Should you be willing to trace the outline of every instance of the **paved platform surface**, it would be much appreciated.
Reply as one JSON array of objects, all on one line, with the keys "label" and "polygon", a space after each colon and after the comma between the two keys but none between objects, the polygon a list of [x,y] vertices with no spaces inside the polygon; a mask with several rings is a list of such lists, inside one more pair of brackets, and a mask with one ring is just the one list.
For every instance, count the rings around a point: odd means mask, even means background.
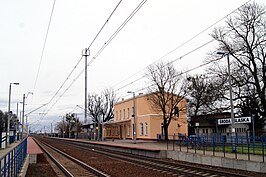
[{"label": "paved platform surface", "polygon": [[21,141],[19,141],[21,140],[17,141],[9,145],[8,147],[4,149],[0,149],[0,159],[4,156],[10,151],[18,145]]},{"label": "paved platform surface", "polygon": [[28,137],[27,140],[27,154],[41,154],[43,153],[41,149],[40,148],[32,138],[33,137]]},{"label": "paved platform surface", "polygon": [[[169,143],[167,148],[167,143],[154,141],[137,140],[137,142],[135,145],[132,140],[117,140],[111,141],[113,140],[99,141],[93,141],[85,139],[77,139],[79,141],[84,141],[96,143],[100,144],[104,144],[114,146],[118,146],[136,148],[146,149],[157,150],[179,151],[180,151],[180,146],[177,145],[173,146],[173,143]],[[212,151],[210,151],[196,150],[196,154],[199,154],[209,156],[224,157],[224,156],[223,152],[215,152],[214,155]],[[250,161],[259,162],[263,162],[263,156],[261,155],[252,155],[251,153],[250,157]],[[194,154],[195,153],[195,149],[190,149],[192,148],[187,149],[187,147],[182,146],[181,149],[182,152],[186,152]],[[242,154],[238,153],[237,155],[237,159],[244,160],[248,160],[248,155],[246,154]],[[235,159],[235,154],[233,153],[225,153],[225,158]],[[265,157],[265,163],[266,161],[266,154]],[[76,140],[75,139],[71,139],[74,140]]]}]

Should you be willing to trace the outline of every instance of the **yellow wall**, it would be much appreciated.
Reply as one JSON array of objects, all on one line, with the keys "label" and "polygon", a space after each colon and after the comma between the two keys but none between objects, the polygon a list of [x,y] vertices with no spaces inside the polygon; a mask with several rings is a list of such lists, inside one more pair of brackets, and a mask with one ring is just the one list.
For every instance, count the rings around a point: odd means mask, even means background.
[{"label": "yellow wall", "polygon": [[[153,140],[157,139],[157,135],[162,133],[161,127],[161,123],[163,122],[162,114],[158,114],[152,109],[149,101],[147,95],[139,95],[135,97],[136,107],[136,129],[137,139],[153,139]],[[132,116],[133,98],[125,100],[119,102],[114,105],[114,122],[111,124],[105,125],[105,129],[104,136],[107,138],[133,139],[133,129],[134,119]],[[187,135],[188,129],[186,108],[186,102],[184,98],[178,106],[179,108],[183,107],[184,109],[180,110],[179,117],[172,121],[169,126],[168,130],[168,134],[171,135],[177,134],[179,133]],[[111,129],[115,129],[115,133],[111,135],[106,133],[107,128]],[[143,134],[141,134],[141,123],[143,126]],[[128,136],[128,126],[130,131]],[[170,135],[169,139],[172,139]]]}]

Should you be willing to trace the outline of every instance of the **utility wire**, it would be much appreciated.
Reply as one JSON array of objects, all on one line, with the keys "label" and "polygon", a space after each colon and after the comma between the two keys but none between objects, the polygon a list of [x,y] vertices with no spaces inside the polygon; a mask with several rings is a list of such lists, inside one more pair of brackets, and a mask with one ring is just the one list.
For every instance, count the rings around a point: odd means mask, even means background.
[{"label": "utility wire", "polygon": [[[91,60],[88,64],[89,67],[93,61],[99,56],[104,49],[112,40],[112,39],[116,37],[117,35],[130,20],[138,11],[144,4],[147,0],[143,0],[133,11],[119,27],[108,40],[108,41],[104,43],[104,44],[96,54]],[[43,115],[40,119],[41,120],[46,116],[55,105],[63,96],[74,83],[81,75],[84,71],[84,68],[72,82],[58,98],[54,103]],[[109,19],[117,8],[121,1],[120,1],[116,7],[115,8],[115,9],[111,14],[108,19],[104,24],[104,26],[106,25],[109,20]],[[49,102],[50,103],[55,97],[58,93],[59,92],[58,90],[57,94],[55,94]],[[99,34],[99,31],[96,36],[93,40],[94,42],[95,40]],[[103,27],[99,30],[102,31]],[[62,88],[60,86],[59,90]],[[89,46],[91,46],[92,42]],[[64,84],[66,81],[65,79],[65,81]]]},{"label": "utility wire", "polygon": [[[189,40],[183,43],[179,46],[166,54],[151,64],[155,63],[194,39],[192,40],[237,10],[238,8],[227,15],[207,28],[194,36],[191,38]],[[127,21],[128,18],[126,19],[125,24],[124,23],[117,30],[102,47],[96,54],[92,59],[88,65],[89,66],[103,50],[112,40],[133,16]],[[84,68],[79,75],[73,81],[56,102],[56,103],[73,84],[80,76],[84,72]],[[195,70],[212,62],[214,62],[212,61],[193,68],[184,72],[182,74]],[[148,67],[146,67],[124,80],[115,85],[116,86],[130,78]],[[140,3],[140,5],[131,13],[134,13],[135,14],[139,9],[137,9],[140,6],[141,7],[147,0],[144,0]],[[183,58],[184,56],[188,55],[188,53],[180,57],[171,62],[175,62],[177,60]],[[244,6],[246,4],[252,0],[250,0],[248,1],[241,6],[240,7]],[[210,43],[210,41],[204,44],[204,43],[202,47],[208,44],[207,43]],[[55,104],[53,104],[53,105],[46,114],[50,111]],[[108,23],[109,20],[107,20],[104,25],[106,25]],[[148,87],[146,87],[139,90],[138,91],[144,90],[145,88],[148,88]],[[98,37],[99,33],[96,36],[93,41]],[[99,30],[102,31],[103,27]],[[135,10],[137,9],[137,11],[134,13]],[[131,84],[136,81],[131,82]],[[193,50],[193,51],[196,51],[196,49]],[[120,5],[121,1],[119,2]],[[89,45],[90,48],[91,44]],[[118,90],[122,88],[120,88]],[[115,9],[117,8],[117,7]]]},{"label": "utility wire", "polygon": [[[214,39],[213,39],[209,41],[192,50],[177,58],[169,62],[172,63],[173,63],[177,61],[178,60],[180,60],[190,54],[196,51],[209,44],[215,41]],[[115,90],[115,92],[119,91],[119,90],[124,88],[130,85],[131,85],[136,82],[146,77],[144,76],[142,76],[133,81],[127,84],[126,84]],[[168,64],[164,65],[165,66]],[[203,66],[205,66],[204,64]]]},{"label": "utility wire", "polygon": [[88,47],[88,50],[90,48],[99,35],[104,28],[106,24],[107,24],[114,13],[122,1],[122,0],[119,1],[119,2],[112,12],[103,25],[94,38]]},{"label": "utility wire", "polygon": [[225,16],[220,19],[203,30],[192,37],[190,38],[186,41],[175,48],[168,52],[164,55],[162,56],[158,59],[147,66],[141,69],[127,78],[114,85],[113,87],[115,87],[124,82],[128,80],[134,76],[138,74],[144,70],[149,66],[161,60],[178,49],[182,47],[186,44],[188,43],[202,34],[220,22],[232,14],[240,8],[245,5],[251,1],[253,0],[249,0],[246,2],[236,9],[235,9]]},{"label": "utility wire", "polygon": [[93,64],[93,62],[102,52],[109,44],[117,35],[125,26],[132,18],[141,8],[146,2],[148,0],[144,0],[142,1],[138,4],[138,5],[131,13],[118,28],[111,36],[103,45],[97,52],[88,64],[88,67],[92,62]]},{"label": "utility wire", "polygon": [[41,55],[38,68],[37,73],[35,80],[33,91],[34,94],[35,90],[39,76],[41,66],[43,58],[44,52],[45,49],[48,36],[51,23],[53,14],[56,1],[57,0],[54,0],[50,16],[48,25],[45,37],[44,43],[42,49]]},{"label": "utility wire", "polygon": [[[67,77],[61,85],[57,91],[51,98],[47,104],[47,105],[51,103],[55,97],[59,94],[59,92],[63,87],[74,71],[77,67],[81,61],[83,57],[83,55],[78,61],[77,63]],[[112,16],[117,9],[120,4],[121,4],[122,0],[119,1],[119,2],[109,16],[105,22],[96,35],[90,44],[88,48],[90,48],[97,38],[105,26],[109,21]],[[46,112],[48,113],[51,109],[59,100],[58,98],[57,101],[51,106],[51,108]],[[80,73],[76,79],[74,79],[74,81],[84,72],[84,68]],[[70,87],[69,87],[63,92],[65,93]],[[64,95],[62,95],[59,98],[60,98]],[[73,83],[72,81],[71,86]]]},{"label": "utility wire", "polygon": [[[180,75],[186,74],[192,71],[200,68],[210,64],[211,63],[221,60],[223,57],[219,58],[217,58],[217,59],[209,61],[193,68],[187,70],[176,75],[175,77],[182,76]],[[157,84],[151,84],[151,85],[144,87],[141,88],[133,92],[139,92],[147,89],[148,88],[153,86]],[[128,96],[127,94],[126,96]]]},{"label": "utility wire", "polygon": [[[82,74],[84,72],[84,68],[71,83],[65,90],[58,98],[54,103],[46,112],[43,116],[43,117],[48,114],[48,113],[63,96],[69,89],[74,83]],[[194,52],[207,45],[208,44],[209,44],[215,40],[213,39],[209,41],[194,49],[178,58],[170,62],[172,62],[172,63]],[[134,81],[135,82],[139,80],[144,78],[144,76],[141,77]],[[201,65],[199,66],[201,67],[207,65],[205,64]],[[123,86],[123,88],[133,83],[133,82],[125,86]],[[120,89],[122,88],[120,88],[117,90],[115,90],[115,92],[118,91]],[[91,62],[87,65],[89,66],[91,63]]]}]

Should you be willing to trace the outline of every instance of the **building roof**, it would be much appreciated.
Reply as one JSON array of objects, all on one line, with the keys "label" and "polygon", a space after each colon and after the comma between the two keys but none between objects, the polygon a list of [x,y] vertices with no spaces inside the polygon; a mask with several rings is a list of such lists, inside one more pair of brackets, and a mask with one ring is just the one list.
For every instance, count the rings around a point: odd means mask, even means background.
[{"label": "building roof", "polygon": [[231,117],[231,113],[227,112],[222,112],[224,113],[207,114],[203,115],[191,116],[191,121],[189,122],[194,122],[202,120],[215,120],[223,118],[229,118]]}]

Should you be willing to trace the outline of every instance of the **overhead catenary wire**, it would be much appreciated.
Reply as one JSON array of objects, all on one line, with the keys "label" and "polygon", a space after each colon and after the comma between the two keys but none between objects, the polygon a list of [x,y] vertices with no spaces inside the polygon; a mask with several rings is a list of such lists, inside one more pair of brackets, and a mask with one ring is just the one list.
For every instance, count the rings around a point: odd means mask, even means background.
[{"label": "overhead catenary wire", "polygon": [[[197,66],[182,72],[181,72],[174,77],[176,77],[180,76],[184,74],[186,74],[190,72],[205,66],[217,61],[221,60],[223,57],[219,58],[218,58],[214,60],[212,60]],[[154,86],[156,84],[151,84],[151,85],[144,87],[141,88],[134,91],[135,92],[139,92],[149,88],[150,87]]]},{"label": "overhead catenary wire", "polygon": [[[55,97],[59,94],[60,91],[63,87],[74,71],[77,67],[81,61],[83,57],[82,55],[81,57],[78,61],[74,67],[63,82],[59,88],[56,92],[51,98],[48,102],[47,105],[51,103]],[[122,0],[119,1],[119,2],[109,16],[106,21],[100,29],[90,44],[88,48],[90,48],[97,38],[103,29],[114,13],[115,12],[122,1]]]},{"label": "overhead catenary wire", "polygon": [[[177,77],[190,72],[194,70],[198,69],[205,66],[209,64],[217,61],[223,59],[221,58],[217,58],[217,59],[209,61],[193,68],[187,70],[176,75],[175,77]],[[198,47],[187,53],[183,55],[182,54],[182,58],[194,52],[204,46],[211,42],[213,40],[209,41],[205,43],[199,47]],[[144,87],[141,88],[134,91],[135,92],[139,92],[145,90],[150,87],[154,86],[156,84],[151,84],[151,85]],[[64,94],[73,84],[74,82],[71,83],[71,84],[60,97],[57,101],[59,101],[59,100]],[[42,116],[42,118],[30,124],[35,124],[42,120],[43,118]],[[48,112],[43,114],[44,116],[53,108],[50,108]],[[176,59],[171,62],[173,62],[177,61],[177,59]],[[128,96],[127,94],[126,96],[122,96],[124,97]],[[180,56],[178,59],[181,58]],[[83,73],[78,74],[80,75]],[[52,106],[53,107],[56,103]]]},{"label": "overhead catenary wire", "polygon": [[[89,67],[93,62],[101,53],[105,48],[105,47],[109,45],[109,44],[117,35],[132,18],[140,9],[145,3],[148,0],[142,0],[138,5],[131,13],[123,22],[111,36],[98,51],[90,61],[88,64]],[[56,101],[50,108],[47,112],[48,113],[61,98],[65,93],[74,83],[81,75],[84,71],[84,68],[78,75],[65,90],[59,97]]]},{"label": "overhead catenary wire", "polygon": [[94,62],[94,61],[102,52],[109,44],[117,35],[125,26],[133,17],[141,8],[146,2],[148,0],[142,0],[138,5],[131,13],[123,22],[111,36],[102,46],[96,53],[89,63],[87,64],[89,65]]},{"label": "overhead catenary wire", "polygon": [[101,32],[108,23],[114,13],[115,12],[122,1],[123,0],[120,0],[114,9],[105,22],[96,35],[92,41],[89,45],[88,48],[89,49],[95,41]]},{"label": "overhead catenary wire", "polygon": [[[58,98],[56,101],[48,110],[44,115],[44,116],[48,114],[48,113],[63,96],[74,83],[81,75],[84,71],[84,68],[78,75],[65,90]],[[194,52],[207,45],[208,44],[209,44],[215,40],[213,39],[203,44],[198,47],[197,47],[189,52],[186,53],[180,57],[179,57],[176,59],[170,62],[174,62],[178,60],[179,59],[183,58],[188,55],[193,53]],[[206,65],[207,64],[204,64],[200,65],[200,67],[202,67]],[[143,79],[144,77],[143,75],[140,79],[139,77],[138,80]],[[197,68],[199,68],[198,66]],[[116,89],[115,91],[117,91]]]},{"label": "overhead catenary wire", "polygon": [[[99,50],[96,54],[92,59],[90,63],[87,65],[90,65],[93,61],[93,59],[94,61],[96,57],[98,57],[97,53],[99,52],[99,55],[101,53],[101,49],[103,48],[103,49],[108,45],[104,44],[100,50]],[[162,57],[163,58],[168,55],[168,53]],[[74,82],[77,80],[75,79],[72,81]],[[180,59],[180,57],[176,59],[176,60]],[[119,84],[123,82],[125,81],[120,82]],[[191,40],[194,39],[193,37]],[[69,89],[64,90],[66,91]],[[251,0],[247,1],[249,2]],[[110,38],[111,40],[113,39],[111,38]],[[171,52],[172,51],[168,52],[171,53]],[[145,66],[144,70],[146,68]],[[184,57],[183,55],[182,58]],[[72,82],[71,85],[73,84]],[[207,30],[206,28],[205,30]],[[198,35],[200,35],[199,33]],[[196,35],[195,37],[197,37]],[[63,96],[62,94],[61,96]]]},{"label": "overhead catenary wire", "polygon": [[[97,52],[94,56],[90,61],[88,64],[89,67],[91,64],[102,52],[110,43],[124,27],[140,9],[145,3],[148,0],[142,0],[138,5],[123,22],[111,36]],[[49,108],[41,119],[43,119],[50,111],[55,105],[62,97],[66,92],[74,83],[81,75],[84,71],[84,68],[78,75],[65,90],[58,98],[53,105]],[[57,94],[52,97],[54,100],[55,96],[60,92],[58,90]],[[118,6],[117,5],[115,9],[117,9]],[[102,31],[102,27],[100,30]],[[50,103],[52,102],[50,101],[49,101]],[[114,10],[112,13],[113,14]],[[96,37],[98,34],[97,32],[97,34]],[[109,17],[111,17],[110,15]],[[59,90],[61,90],[60,88]],[[120,2],[119,3],[120,5]],[[105,23],[106,25],[106,22]]]},{"label": "overhead catenary wire", "polygon": [[243,4],[239,7],[235,9],[228,14],[223,17],[203,30],[198,33],[179,45],[162,56],[155,61],[150,64],[139,70],[135,73],[131,75],[125,79],[121,81],[114,85],[112,86],[115,87],[128,80],[134,76],[138,74],[144,70],[149,66],[161,60],[170,54],[182,47],[193,40],[194,39],[196,38],[208,30],[213,27],[220,22],[235,12],[240,8],[242,7],[251,1],[253,0],[249,0]]},{"label": "overhead catenary wire", "polygon": [[[191,54],[196,51],[209,44],[215,41],[214,39],[211,40],[195,48],[181,56],[169,62],[172,63],[176,62],[176,61],[181,59],[185,57],[190,54]],[[115,90],[115,92],[120,90],[140,80],[146,77],[144,76],[142,76],[133,81],[129,83],[122,86]],[[164,66],[166,66],[165,64]],[[203,66],[205,66],[204,64]]]},{"label": "overhead catenary wire", "polygon": [[35,80],[33,90],[33,94],[35,91],[36,87],[39,76],[40,71],[43,58],[44,53],[46,46],[47,41],[50,27],[53,15],[54,9],[56,2],[56,0],[54,0],[52,8],[50,15],[48,26],[47,28],[45,37],[43,45],[41,54],[38,67],[37,72],[37,74]]}]

